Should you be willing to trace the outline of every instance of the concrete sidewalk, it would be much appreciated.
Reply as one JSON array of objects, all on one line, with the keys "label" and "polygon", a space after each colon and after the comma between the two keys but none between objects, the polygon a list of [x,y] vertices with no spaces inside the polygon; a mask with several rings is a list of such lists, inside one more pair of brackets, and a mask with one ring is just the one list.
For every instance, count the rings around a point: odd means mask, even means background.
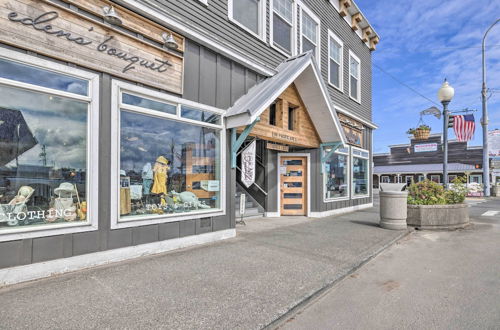
[{"label": "concrete sidewalk", "polygon": [[329,287],[338,280],[351,272],[406,233],[378,228],[378,210],[373,208],[337,217],[318,219],[269,219],[257,221],[283,221],[279,226],[259,226],[251,223],[240,231],[236,238],[217,243],[134,260],[29,283],[0,289],[0,328],[72,329],[91,328],[127,329],[135,328],[216,329],[258,329],[273,323],[296,306]]}]

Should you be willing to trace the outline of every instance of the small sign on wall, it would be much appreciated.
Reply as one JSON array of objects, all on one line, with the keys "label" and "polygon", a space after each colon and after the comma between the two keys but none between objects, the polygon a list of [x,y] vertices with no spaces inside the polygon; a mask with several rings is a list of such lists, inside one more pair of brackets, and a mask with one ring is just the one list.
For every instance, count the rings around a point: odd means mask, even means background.
[{"label": "small sign on wall", "polygon": [[418,144],[414,145],[414,150],[416,153],[421,152],[430,152],[437,151],[438,148],[437,143],[429,143],[425,144]]},{"label": "small sign on wall", "polygon": [[241,154],[241,181],[247,188],[251,186],[255,181],[255,169],[256,147],[256,142],[255,140],[249,144]]}]

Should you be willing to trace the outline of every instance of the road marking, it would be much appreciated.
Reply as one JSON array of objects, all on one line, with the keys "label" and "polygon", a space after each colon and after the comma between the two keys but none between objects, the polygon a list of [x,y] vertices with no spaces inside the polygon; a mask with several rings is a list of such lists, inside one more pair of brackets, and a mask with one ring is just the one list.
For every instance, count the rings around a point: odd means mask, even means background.
[{"label": "road marking", "polygon": [[485,212],[481,215],[484,216],[494,216],[500,213],[500,211],[494,211],[490,210],[490,211]]}]

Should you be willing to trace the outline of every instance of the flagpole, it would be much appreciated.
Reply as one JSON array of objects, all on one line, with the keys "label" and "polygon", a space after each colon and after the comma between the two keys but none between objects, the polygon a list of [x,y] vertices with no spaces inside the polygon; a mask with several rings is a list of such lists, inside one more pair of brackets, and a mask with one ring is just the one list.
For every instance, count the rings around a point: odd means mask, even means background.
[{"label": "flagpole", "polygon": [[486,75],[486,69],[485,46],[486,38],[489,32],[500,20],[498,18],[486,31],[483,37],[482,42],[482,96],[482,119],[481,123],[483,128],[483,172],[484,192],[484,196],[489,197],[490,195],[489,154],[488,137],[488,121],[487,98]]}]

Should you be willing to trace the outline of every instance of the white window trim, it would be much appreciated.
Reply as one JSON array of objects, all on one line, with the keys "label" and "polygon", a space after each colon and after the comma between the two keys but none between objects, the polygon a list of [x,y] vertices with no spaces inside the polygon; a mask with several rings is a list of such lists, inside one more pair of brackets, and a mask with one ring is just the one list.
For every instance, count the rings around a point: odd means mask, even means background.
[{"label": "white window trim", "polygon": [[[386,175],[382,175],[380,180],[379,184],[382,183],[390,183],[390,176]],[[384,182],[384,178],[387,178],[388,180],[388,182]]]},{"label": "white window trim", "polygon": [[[323,169],[322,174],[323,178],[322,182],[323,200],[324,203],[331,202],[347,200],[349,200],[351,196],[351,187],[352,183],[350,179],[351,177],[351,163],[350,150],[348,146],[347,147],[348,151],[347,152],[343,152],[336,150],[334,153],[347,156],[347,162],[348,160],[347,169],[347,185],[348,183],[347,192],[347,196],[339,197],[334,197],[326,198],[326,182],[327,176],[324,174],[326,174],[325,167],[326,164],[322,163]],[[323,153],[323,149],[321,149],[320,151],[321,155]]]},{"label": "white window trim", "polygon": [[[426,176],[424,175],[418,175],[417,182],[422,182],[426,180]],[[422,178],[422,180],[419,179]]]},{"label": "white window trim", "polygon": [[[314,20],[317,24],[316,33],[316,61],[319,69],[321,67],[321,29],[320,20],[310,9],[305,6],[302,2],[298,1],[297,3],[300,8],[300,23],[297,29],[299,37],[300,43],[300,53],[303,53],[303,44],[302,40],[303,34],[302,35],[303,12],[304,12]],[[309,41],[314,42],[310,40],[306,37]]]},{"label": "white window trim", "polygon": [[[356,102],[360,104],[361,104],[361,81],[362,77],[361,68],[361,62],[359,58],[350,50],[349,51],[349,64],[348,62],[349,68],[349,97]],[[359,65],[359,75],[357,84],[358,89],[357,90],[358,93],[357,98],[353,98],[351,94],[351,79],[352,75],[351,72],[351,67],[350,63],[351,57],[358,61]]]},{"label": "white window trim", "polygon": [[[310,153],[278,153],[278,157],[277,162],[279,169],[281,162],[281,157],[307,157],[307,176],[306,180],[307,186],[307,209],[306,211],[307,217],[311,217],[311,183],[310,185],[311,168]],[[281,187],[281,176],[280,171],[277,171],[277,178],[278,188],[276,193],[278,194],[277,199],[277,212],[281,217],[281,193],[279,188]]]},{"label": "white window trim", "polygon": [[[370,151],[368,150],[352,146],[350,147],[351,153],[350,151],[351,173],[352,173],[351,180],[351,199],[355,199],[364,198],[370,197],[371,178],[370,161]],[[354,164],[353,159],[354,157],[367,160],[368,161],[367,172],[368,170],[367,177],[367,194],[359,195],[361,194],[355,194],[354,176],[354,172],[352,168]],[[369,157],[365,157],[353,154],[353,150],[357,150],[363,152],[367,152]]]},{"label": "white window trim", "polygon": [[440,175],[438,174],[434,174],[436,175],[430,175],[430,181],[434,181],[433,178],[437,177],[438,180],[437,183],[441,183]]},{"label": "white window trim", "polygon": [[83,96],[27,83],[22,83],[7,79],[0,79],[0,84],[8,85],[14,87],[46,93],[76,100],[85,101],[89,103],[89,109],[87,123],[87,137],[88,141],[87,156],[86,185],[88,209],[86,222],[64,223],[37,227],[18,227],[0,231],[0,242],[6,241],[49,236],[82,232],[94,231],[98,229],[98,184],[99,162],[98,156],[99,146],[99,76],[96,74],[29,55],[6,49],[2,49],[0,57],[16,62],[31,66],[37,67],[60,74],[86,80],[89,82],[89,96]]},{"label": "white window trim", "polygon": [[[344,68],[343,64],[344,60],[343,57],[344,50],[344,46],[342,41],[333,31],[329,30],[328,33],[328,84],[336,89],[342,93],[344,93],[343,82],[343,78]],[[336,41],[341,47],[340,52],[341,54],[340,59],[340,63],[334,60],[336,62],[339,64],[339,86],[334,86],[336,85],[331,82],[330,71],[331,73],[330,66],[330,60],[332,60],[330,49],[330,43],[332,39]]]},{"label": "white window trim", "polygon": [[[294,0],[292,0],[292,22],[291,39],[292,37],[291,44],[291,52],[289,53],[285,50],[279,45],[274,43],[274,39],[273,35],[274,29],[273,30],[274,18],[274,0],[270,0],[270,39],[270,43],[271,47],[288,57],[297,55],[297,45],[296,47],[297,39],[297,2]],[[279,13],[275,13],[279,16],[283,18]]]},{"label": "white window trim", "polygon": [[[112,84],[111,134],[112,138],[111,149],[111,187],[115,187],[118,189],[111,189],[111,203],[114,207],[111,208],[111,229],[134,227],[155,224],[179,221],[226,215],[226,131],[223,125],[223,117],[224,110],[190,101],[181,98],[113,79]],[[180,122],[191,123],[207,127],[212,127],[220,130],[220,181],[220,207],[217,209],[203,210],[191,212],[184,214],[180,213],[148,218],[146,217],[130,217],[125,220],[120,220],[119,209],[119,178],[118,174],[120,169],[120,112],[122,108],[134,111],[140,109],[140,113],[153,115],[162,118],[175,120]],[[159,111],[149,110],[134,106],[121,104],[121,96],[123,92],[158,100],[162,102],[173,103],[177,104],[177,115],[158,112]],[[221,124],[217,125],[205,123],[180,117],[180,105],[184,105],[196,108],[200,110],[210,111],[221,115]]]},{"label": "white window trim", "polygon": [[233,0],[228,0],[228,17],[231,22],[243,29],[249,33],[265,42],[266,34],[266,0],[259,0],[259,7],[258,12],[259,10],[258,27],[258,33],[256,33],[241,23],[233,17]]}]

